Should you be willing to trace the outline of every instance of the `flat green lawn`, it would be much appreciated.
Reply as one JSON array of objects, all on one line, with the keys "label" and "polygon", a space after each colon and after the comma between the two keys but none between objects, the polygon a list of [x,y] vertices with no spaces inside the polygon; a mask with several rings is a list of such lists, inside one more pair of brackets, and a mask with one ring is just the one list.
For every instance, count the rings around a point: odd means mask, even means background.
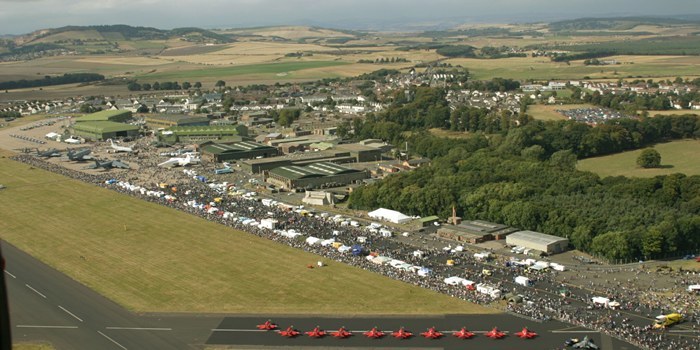
[{"label": "flat green lawn", "polygon": [[49,344],[41,343],[20,343],[18,344],[13,344],[12,349],[15,350],[51,350],[55,349],[54,347]]},{"label": "flat green lawn", "polygon": [[698,155],[700,155],[700,140],[681,140],[655,145],[653,148],[657,150],[661,155],[661,160],[662,168],[654,169],[645,169],[641,168],[636,165],[636,160],[642,150],[630,151],[607,156],[585,159],[578,162],[577,169],[584,171],[590,171],[598,174],[602,177],[613,176],[644,177],[652,177],[660,175],[666,175],[674,173],[683,173],[687,175],[700,175],[700,162],[698,162]]},{"label": "flat green lawn", "polygon": [[4,239],[100,293],[133,311],[150,312],[365,314],[492,313],[496,311],[400,282],[360,269],[326,260],[328,267],[310,269],[305,266],[321,259],[314,255],[167,208],[41,170],[0,157],[0,182],[8,187],[0,192],[0,233]]},{"label": "flat green lawn", "polygon": [[301,61],[299,62],[286,62],[263,64],[257,64],[227,67],[177,71],[157,72],[150,74],[146,74],[136,77],[145,80],[168,80],[189,79],[209,77],[226,77],[246,75],[262,75],[272,79],[276,74],[289,73],[293,74],[293,72],[308,69],[346,65],[350,63],[339,61]]}]

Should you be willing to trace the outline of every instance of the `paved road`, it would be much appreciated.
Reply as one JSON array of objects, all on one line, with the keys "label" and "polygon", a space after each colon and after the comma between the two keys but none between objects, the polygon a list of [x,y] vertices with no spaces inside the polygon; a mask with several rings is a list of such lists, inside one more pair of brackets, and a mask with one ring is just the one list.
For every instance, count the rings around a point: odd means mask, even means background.
[{"label": "paved road", "polygon": [[[7,261],[6,277],[10,301],[10,312],[14,341],[48,341],[58,349],[188,349],[201,348],[202,344],[212,344],[250,346],[281,346],[338,348],[349,347],[394,348],[435,348],[454,349],[466,346],[478,348],[536,350],[561,348],[565,339],[589,335],[606,350],[618,350],[636,349],[628,344],[602,337],[599,333],[557,322],[540,323],[509,315],[450,315],[442,317],[371,317],[343,318],[313,317],[278,317],[273,319],[282,326],[294,325],[301,330],[309,330],[318,324],[329,331],[344,326],[354,331],[364,331],[376,325],[387,331],[404,326],[415,332],[421,332],[432,325],[443,331],[457,330],[463,326],[478,334],[475,338],[465,341],[449,336],[435,341],[417,337],[402,341],[389,337],[381,339],[368,339],[360,335],[342,340],[333,338],[313,339],[306,337],[287,339],[272,332],[255,331],[255,325],[264,321],[266,316],[239,316],[231,317],[185,314],[134,314],[7,243],[3,243],[3,252]],[[479,333],[490,330],[494,325],[511,334],[503,340],[493,341]],[[526,326],[540,334],[538,338],[526,341],[511,335]]]}]

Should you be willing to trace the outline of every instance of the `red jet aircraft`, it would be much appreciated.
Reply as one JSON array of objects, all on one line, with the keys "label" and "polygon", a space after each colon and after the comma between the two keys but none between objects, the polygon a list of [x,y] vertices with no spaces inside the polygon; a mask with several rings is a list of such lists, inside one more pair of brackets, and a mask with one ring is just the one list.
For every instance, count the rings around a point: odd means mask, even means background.
[{"label": "red jet aircraft", "polygon": [[399,330],[392,333],[392,336],[399,339],[405,339],[409,338],[413,335],[410,331],[406,331],[402,326]]},{"label": "red jet aircraft", "polygon": [[326,333],[323,329],[322,331],[319,326],[317,326],[311,331],[305,332],[306,335],[313,338],[320,338],[326,335]]},{"label": "red jet aircraft", "polygon": [[337,331],[329,333],[331,334],[331,336],[338,338],[346,338],[352,336],[352,333],[346,330],[345,327],[342,327]]},{"label": "red jet aircraft", "polygon": [[376,325],[375,327],[370,330],[370,331],[363,333],[366,337],[375,339],[382,338],[385,334],[385,333],[377,329]]},{"label": "red jet aircraft", "polygon": [[494,327],[493,329],[485,334],[486,336],[491,338],[494,339],[500,339],[504,337],[505,337],[506,334],[503,332],[499,331],[497,327]]},{"label": "red jet aircraft", "polygon": [[257,328],[261,330],[272,330],[277,329],[278,326],[275,324],[270,321],[272,320],[267,320],[265,323],[257,325]]},{"label": "red jet aircraft", "polygon": [[469,331],[464,327],[459,331],[453,333],[454,336],[459,338],[462,339],[468,339],[473,337],[474,335],[475,334]]},{"label": "red jet aircraft", "polygon": [[435,329],[435,327],[431,327],[425,332],[421,333],[421,336],[431,339],[437,339],[441,337],[442,337],[443,334]]},{"label": "red jet aircraft", "polygon": [[533,332],[528,330],[527,327],[524,327],[520,332],[514,333],[519,337],[525,339],[529,339],[533,338],[537,336],[537,333]]},{"label": "red jet aircraft", "polygon": [[300,332],[295,330],[293,326],[289,326],[286,330],[280,331],[279,332],[280,335],[284,337],[287,337],[292,338],[297,336],[301,333]]}]

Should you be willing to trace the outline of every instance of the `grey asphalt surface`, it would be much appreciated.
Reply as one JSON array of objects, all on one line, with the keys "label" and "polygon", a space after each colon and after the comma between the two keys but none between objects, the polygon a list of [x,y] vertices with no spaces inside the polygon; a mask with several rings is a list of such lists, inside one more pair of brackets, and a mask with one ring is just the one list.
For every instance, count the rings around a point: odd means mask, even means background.
[{"label": "grey asphalt surface", "polygon": [[[393,331],[403,326],[417,335],[409,339],[399,340],[389,336],[381,339],[369,339],[358,333],[347,339],[328,337],[315,340],[304,335],[290,340],[272,332],[260,332],[254,326],[270,318],[266,316],[240,316],[224,317],[216,315],[174,314],[134,314],[9,244],[3,241],[3,250],[7,263],[6,279],[8,286],[13,342],[47,341],[58,349],[199,349],[205,344],[218,345],[311,348],[438,348],[513,349],[530,350],[562,349],[565,339],[589,335],[605,350],[631,350],[635,347],[589,330],[554,321],[541,323],[510,315],[468,315],[381,317],[277,317],[272,319],[282,327],[293,325],[300,331],[307,331],[318,325],[329,332],[344,326],[352,331],[366,331],[376,326],[385,331]],[[478,335],[468,340],[461,340],[449,335],[437,340],[425,339],[417,334],[433,326],[442,331],[455,331],[464,326]],[[504,339],[496,340],[485,337],[482,332],[488,331],[495,326],[509,334]],[[525,326],[540,334],[536,339],[524,340],[513,335]]]}]

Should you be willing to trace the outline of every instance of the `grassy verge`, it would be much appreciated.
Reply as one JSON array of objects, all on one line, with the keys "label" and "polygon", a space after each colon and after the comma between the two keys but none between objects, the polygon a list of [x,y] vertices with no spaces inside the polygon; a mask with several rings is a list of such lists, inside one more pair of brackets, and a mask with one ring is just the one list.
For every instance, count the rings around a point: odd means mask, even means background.
[{"label": "grassy verge", "polygon": [[0,157],[0,182],[7,186],[0,194],[0,231],[4,239],[109,298],[134,311],[171,312],[358,314],[486,313],[495,311],[342,264],[330,262],[325,268],[308,269],[306,265],[315,263],[319,257],[170,209],[73,180]]},{"label": "grassy verge", "polygon": [[15,350],[54,350],[55,348],[49,344],[43,343],[20,343],[16,344],[13,344],[12,349]]},{"label": "grassy verge", "polygon": [[666,175],[674,173],[682,173],[688,175],[700,175],[700,164],[697,160],[697,157],[700,152],[700,140],[681,140],[672,142],[655,145],[653,148],[657,150],[661,155],[661,168],[649,169],[644,169],[637,166],[636,160],[642,150],[636,150],[600,157],[586,159],[579,161],[577,167],[579,170],[595,172],[603,177],[610,176],[647,177],[652,177],[660,175]]}]

